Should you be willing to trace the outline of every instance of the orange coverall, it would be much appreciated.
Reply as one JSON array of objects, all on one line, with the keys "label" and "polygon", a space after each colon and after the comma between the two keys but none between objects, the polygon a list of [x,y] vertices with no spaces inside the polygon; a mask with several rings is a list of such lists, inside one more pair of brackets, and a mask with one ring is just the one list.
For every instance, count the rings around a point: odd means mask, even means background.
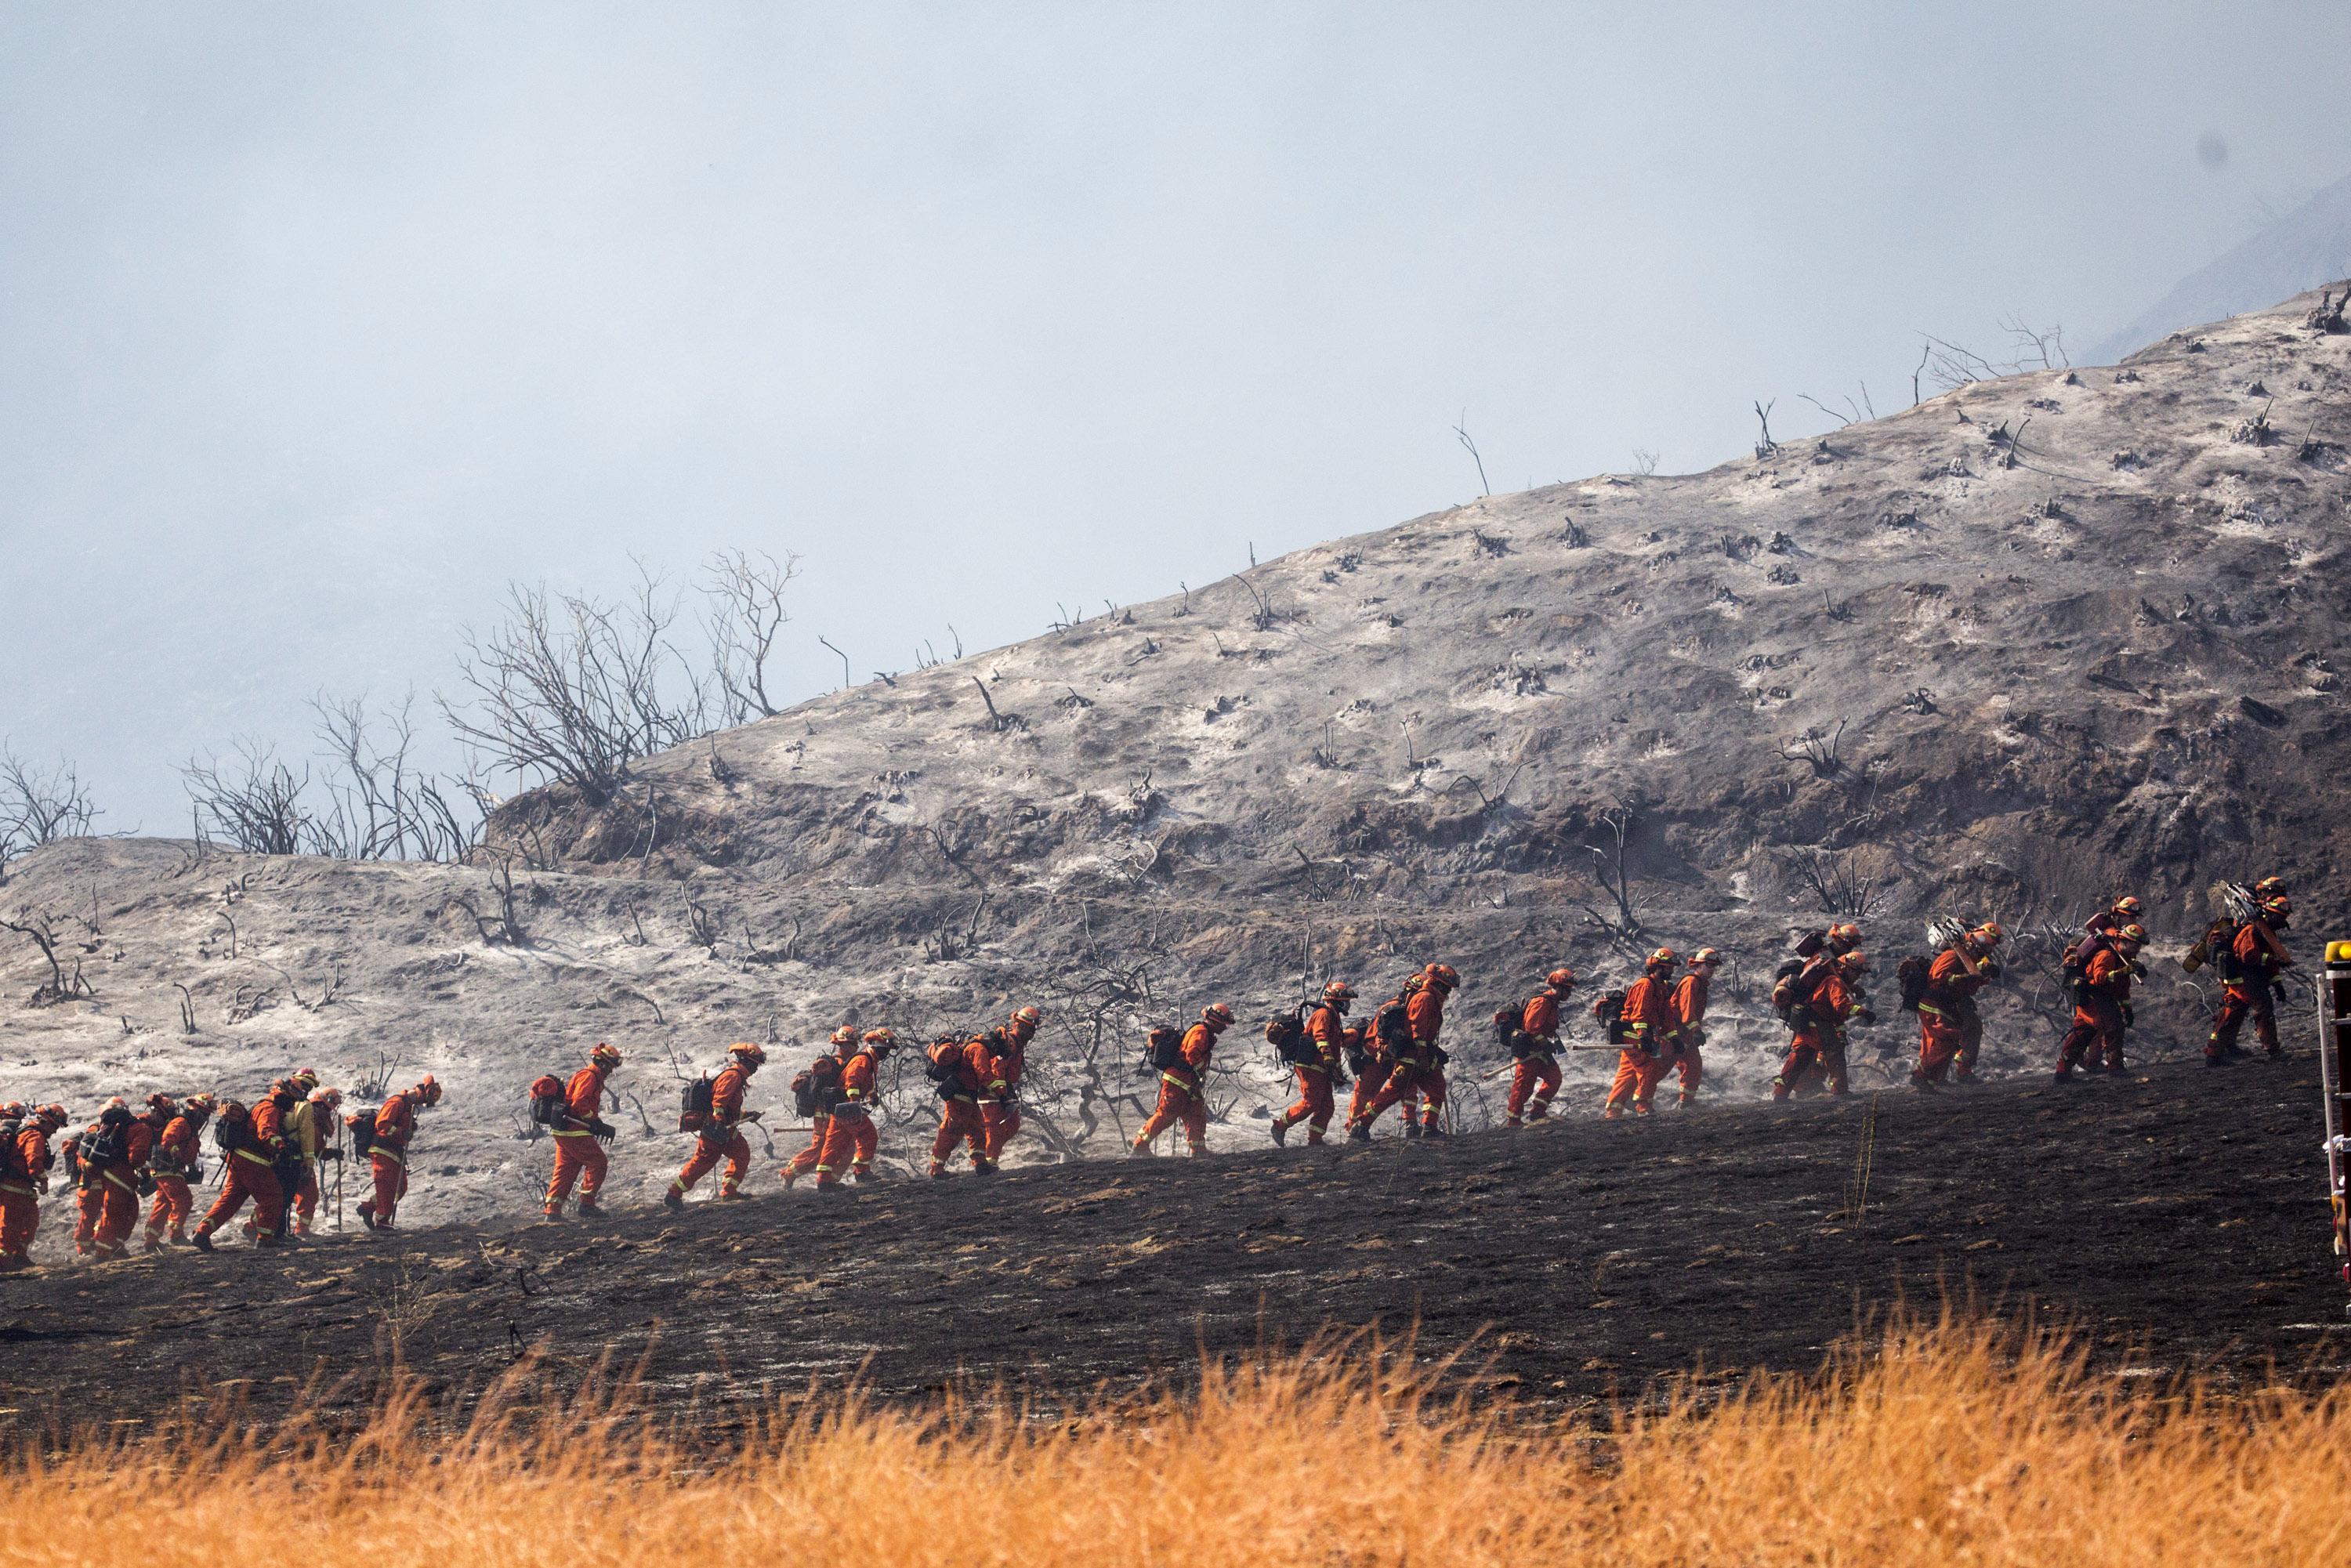
[{"label": "orange coverall", "polygon": [[1705,1039],[1703,1025],[1708,1001],[1709,983],[1708,977],[1693,973],[1686,976],[1674,989],[1670,1001],[1676,1051],[1674,1065],[1678,1069],[1679,1082],[1677,1103],[1687,1105],[1693,1101],[1704,1077],[1700,1050]]},{"label": "orange coverall", "polygon": [[284,1108],[273,1094],[263,1099],[251,1109],[253,1137],[225,1158],[222,1191],[200,1224],[196,1234],[208,1238],[232,1218],[249,1198],[253,1204],[256,1236],[276,1239],[284,1224],[285,1195],[274,1166],[284,1151]]},{"label": "orange coverall", "polygon": [[1506,1107],[1508,1125],[1520,1125],[1523,1119],[1544,1119],[1561,1082],[1561,1071],[1556,1059],[1560,994],[1547,987],[1528,1000],[1521,1012],[1520,1030],[1541,1043],[1516,1061]]},{"label": "orange coverall", "polygon": [[980,1107],[986,1135],[986,1151],[992,1165],[1000,1161],[1003,1148],[1019,1131],[1021,1124],[1018,1092],[1025,1067],[1025,1051],[1034,1033],[1034,1026],[1018,1020],[1005,1027],[1006,1050],[995,1054],[995,1078],[1002,1080],[1004,1089],[981,1101]]},{"label": "orange coverall", "polygon": [[406,1155],[415,1129],[415,1109],[409,1091],[388,1096],[375,1116],[371,1160],[373,1198],[360,1207],[377,1229],[392,1228],[398,1206],[408,1188]]},{"label": "orange coverall", "polygon": [[191,1174],[197,1169],[201,1156],[201,1128],[186,1115],[174,1116],[163,1129],[149,1159],[157,1189],[146,1219],[144,1237],[147,1250],[158,1249],[163,1244],[167,1227],[170,1240],[184,1240],[186,1223],[193,1212],[193,1197],[190,1186]]},{"label": "orange coverall", "polygon": [[1434,1056],[1442,1025],[1445,994],[1443,986],[1429,983],[1415,991],[1407,1003],[1407,1017],[1413,1041],[1400,1055],[1386,1082],[1358,1120],[1369,1125],[1389,1106],[1403,1103],[1402,1116],[1408,1128],[1413,1123],[1415,1096],[1425,1097],[1420,1124],[1436,1128],[1447,1093],[1447,1081]]},{"label": "orange coverall", "polygon": [[1832,970],[1820,983],[1807,1006],[1806,1023],[1796,1031],[1773,1089],[1774,1099],[1783,1099],[1807,1087],[1814,1072],[1824,1077],[1827,1093],[1839,1096],[1847,1092],[1845,1022],[1862,1006],[1858,993],[1840,971]]},{"label": "orange coverall", "polygon": [[878,1134],[870,1114],[875,1093],[876,1063],[871,1051],[860,1050],[843,1065],[840,1081],[840,1094],[826,1129],[823,1151],[816,1166],[820,1188],[837,1186],[843,1170],[862,1182],[869,1176],[878,1143]]},{"label": "orange coverall", "polygon": [[39,1225],[38,1196],[55,1159],[48,1134],[34,1124],[22,1127],[11,1149],[0,1152],[0,1267],[16,1268],[24,1266]]},{"label": "orange coverall", "polygon": [[2085,976],[2085,996],[2076,1005],[2074,1025],[2062,1042],[2055,1074],[2060,1081],[2069,1078],[2077,1063],[2088,1071],[2123,1071],[2123,1043],[2127,1026],[2126,1012],[2135,967],[2111,947],[2102,947],[2092,956]]},{"label": "orange coverall", "polygon": [[1667,982],[1662,976],[1646,975],[1627,988],[1622,1016],[1626,1036],[1620,1050],[1620,1063],[1604,1108],[1604,1116],[1616,1120],[1628,1102],[1636,1114],[1652,1113],[1654,1092],[1670,1060],[1671,1035],[1673,1030],[1672,1000]]},{"label": "orange coverall", "polygon": [[674,1181],[672,1191],[683,1196],[724,1159],[726,1165],[720,1184],[721,1199],[737,1197],[751,1161],[747,1142],[740,1129],[745,1094],[750,1074],[737,1062],[722,1071],[713,1084],[711,1112],[698,1134],[695,1151]]},{"label": "orange coverall", "polygon": [[1972,1063],[1981,1038],[1981,1022],[1973,998],[1989,981],[1988,976],[1970,974],[1962,955],[1955,946],[1940,952],[1930,966],[1928,988],[1918,1005],[1921,1033],[1919,1071],[1928,1082],[1942,1082],[1946,1071],[1956,1061],[1958,1080],[1964,1082],[1972,1077]]},{"label": "orange coverall", "polygon": [[608,1152],[590,1128],[600,1123],[607,1070],[591,1063],[577,1071],[567,1082],[563,1112],[552,1131],[555,1141],[554,1166],[544,1206],[547,1214],[559,1215],[576,1180],[582,1209],[593,1209],[609,1167]]},{"label": "orange coverall", "polygon": [[2262,935],[2267,928],[2260,923],[2248,923],[2236,936],[2231,947],[2243,978],[2225,983],[2222,1007],[2210,1035],[2205,1055],[2215,1061],[2238,1052],[2237,1040],[2247,1017],[2252,1017],[2258,1039],[2270,1057],[2283,1055],[2276,1027],[2272,983],[2283,967]]},{"label": "orange coverall", "polygon": [[[77,1255],[121,1256],[126,1252],[129,1236],[137,1224],[139,1212],[138,1174],[146,1163],[153,1142],[152,1129],[144,1120],[133,1120],[120,1130],[122,1154],[112,1161],[84,1163],[78,1199],[78,1221],[74,1238]],[[87,1134],[95,1136],[100,1124],[93,1123]]]},{"label": "orange coverall", "polygon": [[1304,1037],[1314,1044],[1318,1060],[1315,1063],[1300,1063],[1294,1069],[1301,1099],[1279,1114],[1283,1128],[1307,1122],[1309,1145],[1322,1143],[1335,1108],[1332,1084],[1341,1061],[1347,1031],[1342,1010],[1326,1001],[1311,1010],[1304,1024]]},{"label": "orange coverall", "polygon": [[1205,1076],[1213,1054],[1216,1036],[1205,1022],[1195,1022],[1184,1035],[1180,1048],[1186,1069],[1162,1071],[1160,1092],[1155,1110],[1140,1130],[1134,1142],[1137,1148],[1148,1146],[1163,1131],[1181,1122],[1192,1155],[1205,1154],[1207,1109],[1205,1095]]},{"label": "orange coverall", "polygon": [[974,1172],[984,1174],[995,1168],[987,1155],[987,1135],[978,1100],[996,1084],[994,1059],[984,1040],[976,1037],[962,1047],[956,1061],[956,1082],[948,1097],[943,1099],[941,1122],[934,1138],[929,1174],[939,1176],[958,1147],[967,1144]]}]

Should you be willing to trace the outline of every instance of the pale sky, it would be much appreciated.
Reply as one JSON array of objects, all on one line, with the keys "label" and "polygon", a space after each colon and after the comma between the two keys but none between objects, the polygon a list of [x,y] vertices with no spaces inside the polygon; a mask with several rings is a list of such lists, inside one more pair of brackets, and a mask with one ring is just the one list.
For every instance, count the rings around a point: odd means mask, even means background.
[{"label": "pale sky", "polygon": [[867,672],[904,668],[952,622],[972,650],[1040,632],[1062,605],[1151,598],[1286,550],[1471,498],[1477,477],[1450,427],[1466,420],[1499,491],[1630,466],[1638,446],[1675,472],[1711,466],[1752,441],[1751,400],[1778,398],[1775,434],[1823,428],[1798,393],[1906,405],[1921,329],[1992,350],[2011,311],[2089,342],[2351,164],[2351,79],[2337,5],[435,5],[10,4],[0,16],[0,731],[21,753],[77,758],[117,829],[185,831],[176,761],[250,731],[306,749],[308,692],[447,687],[458,626],[488,618],[508,578],[609,588],[634,553],[682,572],[722,545],[804,557],[777,684],[800,696],[839,681],[827,636]]}]

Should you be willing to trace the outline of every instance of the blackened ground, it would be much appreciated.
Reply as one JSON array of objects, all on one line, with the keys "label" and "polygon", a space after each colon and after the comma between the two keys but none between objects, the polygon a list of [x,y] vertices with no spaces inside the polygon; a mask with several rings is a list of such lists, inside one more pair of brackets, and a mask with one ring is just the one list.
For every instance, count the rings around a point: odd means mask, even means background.
[{"label": "blackened ground", "polygon": [[567,1370],[643,1356],[656,1388],[719,1401],[862,1377],[883,1396],[918,1396],[962,1380],[1064,1395],[1186,1370],[1197,1357],[1365,1324],[1416,1331],[1426,1356],[1470,1346],[1522,1399],[1583,1401],[1683,1369],[1806,1368],[1870,1313],[1968,1295],[2003,1316],[2034,1312],[2074,1324],[2112,1370],[2203,1368],[2232,1382],[2339,1375],[2351,1355],[2343,1288],[2328,1252],[2314,1063],[2303,1057],[2217,1072],[2171,1064],[2062,1087],[2038,1082],[1778,1107],[1723,1106],[1614,1124],[1588,1117],[1420,1145],[1396,1141],[1210,1158],[1079,1164],[982,1179],[870,1186],[833,1198],[803,1192],[582,1225],[344,1237],[274,1257],[235,1249],[16,1277],[0,1287],[0,1402],[18,1422],[151,1418],[177,1394],[249,1378],[256,1405],[274,1408],[316,1375],[358,1375],[335,1398],[357,1406],[397,1345],[408,1367],[453,1390],[477,1386],[542,1342]]}]

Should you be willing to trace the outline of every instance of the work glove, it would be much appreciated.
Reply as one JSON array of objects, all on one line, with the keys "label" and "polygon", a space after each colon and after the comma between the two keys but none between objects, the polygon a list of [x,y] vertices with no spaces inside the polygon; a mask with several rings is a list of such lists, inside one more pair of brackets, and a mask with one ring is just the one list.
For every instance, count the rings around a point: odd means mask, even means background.
[{"label": "work glove", "polygon": [[616,1130],[613,1126],[599,1118],[592,1118],[589,1124],[588,1129],[593,1137],[602,1142],[611,1143],[616,1137]]},{"label": "work glove", "polygon": [[762,1118],[763,1112],[757,1110],[752,1110],[741,1113],[737,1119],[740,1123],[757,1123]]},{"label": "work glove", "polygon": [[143,1198],[152,1196],[156,1189],[156,1183],[152,1174],[144,1171],[138,1173],[136,1187],[139,1196]]}]

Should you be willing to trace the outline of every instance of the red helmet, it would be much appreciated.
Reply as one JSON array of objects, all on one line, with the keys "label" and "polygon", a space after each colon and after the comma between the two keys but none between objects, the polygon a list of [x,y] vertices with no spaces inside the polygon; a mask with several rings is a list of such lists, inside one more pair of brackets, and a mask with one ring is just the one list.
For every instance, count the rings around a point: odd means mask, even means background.
[{"label": "red helmet", "polygon": [[163,1092],[158,1092],[150,1095],[146,1102],[149,1110],[157,1116],[166,1120],[178,1114],[179,1106],[172,1097]]},{"label": "red helmet", "polygon": [[69,1119],[68,1114],[61,1104],[51,1103],[38,1108],[32,1113],[34,1122],[47,1132],[53,1134],[65,1126]]},{"label": "red helmet", "polygon": [[1040,1010],[1033,1005],[1025,1005],[1015,1011],[1011,1016],[1011,1021],[1016,1024],[1024,1025],[1033,1029],[1040,1024],[1042,1016]]},{"label": "red helmet", "polygon": [[1573,970],[1562,967],[1551,971],[1546,977],[1546,984],[1553,988],[1565,989],[1573,987],[1576,982],[1576,977]]},{"label": "red helmet", "polygon": [[1426,967],[1426,974],[1429,979],[1442,986],[1448,991],[1458,988],[1459,982],[1459,975],[1451,966],[1442,963],[1433,963]]},{"label": "red helmet", "polygon": [[843,1024],[832,1031],[830,1037],[830,1043],[838,1046],[856,1043],[859,1039],[859,1032],[854,1025]]},{"label": "red helmet", "polygon": [[1988,950],[2000,945],[2004,939],[2004,929],[1995,921],[1988,921],[1968,934],[1980,946]]},{"label": "red helmet", "polygon": [[1221,1001],[1206,1007],[1201,1015],[1202,1020],[1218,1029],[1228,1027],[1234,1023],[1236,1015],[1228,1006]]},{"label": "red helmet", "polygon": [[339,1110],[342,1096],[340,1090],[330,1086],[321,1086],[311,1091],[308,1097],[308,1101],[329,1112]]},{"label": "red helmet", "polygon": [[1670,967],[1678,962],[1678,955],[1670,947],[1662,946],[1653,951],[1646,960],[1646,967],[1653,968],[1661,967]]},{"label": "red helmet", "polygon": [[2127,917],[2135,918],[2143,913],[2143,904],[2136,896],[2125,895],[2116,899],[2111,907],[2112,913]]},{"label": "red helmet", "polygon": [[418,1098],[423,1106],[435,1106],[441,1102],[443,1092],[442,1087],[429,1073],[409,1092]]},{"label": "red helmet", "polygon": [[608,1070],[619,1067],[622,1062],[622,1052],[609,1043],[600,1042],[589,1052],[589,1061],[591,1066]]},{"label": "red helmet", "polygon": [[1856,924],[1844,923],[1831,925],[1827,933],[1827,940],[1833,945],[1846,948],[1858,946],[1862,939],[1862,932]]},{"label": "red helmet", "polygon": [[751,1067],[762,1066],[766,1060],[766,1052],[761,1045],[749,1042],[738,1042],[728,1047],[728,1056],[740,1064]]},{"label": "red helmet", "polygon": [[2116,934],[2118,940],[2137,944],[2144,944],[2148,935],[2143,926],[2135,922],[2125,925]]},{"label": "red helmet", "polygon": [[898,1043],[893,1031],[885,1027],[866,1031],[862,1037],[863,1046],[879,1059],[895,1049]]},{"label": "red helmet", "polygon": [[1354,999],[1356,993],[1350,984],[1343,980],[1335,980],[1326,984],[1322,994],[1324,1002],[1343,1006]]},{"label": "red helmet", "polygon": [[1865,953],[1857,947],[1840,954],[1838,961],[1846,971],[1855,974],[1865,973],[1869,968],[1869,961]]},{"label": "red helmet", "polygon": [[1709,946],[1703,946],[1693,954],[1687,961],[1688,967],[1695,968],[1702,966],[1719,965],[1721,956],[1718,949]]}]

